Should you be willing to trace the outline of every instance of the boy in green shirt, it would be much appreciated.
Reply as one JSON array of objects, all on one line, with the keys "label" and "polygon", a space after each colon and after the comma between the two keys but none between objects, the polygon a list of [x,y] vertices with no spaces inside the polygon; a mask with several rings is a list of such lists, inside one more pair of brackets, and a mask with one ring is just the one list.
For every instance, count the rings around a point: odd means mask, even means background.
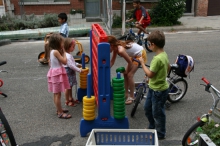
[{"label": "boy in green shirt", "polygon": [[148,119],[149,123],[149,129],[155,129],[157,130],[158,138],[159,140],[164,139],[165,139],[166,129],[166,122],[165,107],[165,103],[167,99],[169,91],[169,85],[166,80],[167,74],[170,68],[168,57],[166,53],[163,48],[165,44],[165,37],[164,33],[158,30],[155,30],[149,35],[147,39],[149,42],[149,49],[150,49],[157,54],[153,57],[153,58],[150,65],[150,69],[147,68],[142,58],[139,59],[141,63],[143,69],[145,73],[150,78],[149,83],[149,89],[146,101],[144,106],[145,114]]}]

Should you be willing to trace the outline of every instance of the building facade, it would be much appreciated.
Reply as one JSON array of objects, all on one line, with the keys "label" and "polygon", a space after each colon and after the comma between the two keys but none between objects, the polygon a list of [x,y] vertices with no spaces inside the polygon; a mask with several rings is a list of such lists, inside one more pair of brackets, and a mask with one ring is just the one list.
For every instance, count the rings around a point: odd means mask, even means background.
[{"label": "building facade", "polygon": [[[102,12],[105,11],[105,7],[102,5],[108,0],[0,0],[0,16],[5,14],[14,15],[19,15],[24,14],[28,15],[33,14],[38,15],[42,15],[45,13],[57,13],[64,12],[68,14],[73,10],[79,10],[77,9],[83,10],[85,17],[100,17],[102,16]],[[205,16],[220,15],[220,0],[186,0],[186,11],[184,15],[199,16]],[[112,0],[112,5],[113,13],[120,13],[122,6],[121,4],[122,0]],[[158,2],[158,0],[140,0],[142,5],[147,9],[151,9],[153,5],[154,4]],[[132,4],[132,0],[126,0],[126,9],[128,10],[133,8]]]}]

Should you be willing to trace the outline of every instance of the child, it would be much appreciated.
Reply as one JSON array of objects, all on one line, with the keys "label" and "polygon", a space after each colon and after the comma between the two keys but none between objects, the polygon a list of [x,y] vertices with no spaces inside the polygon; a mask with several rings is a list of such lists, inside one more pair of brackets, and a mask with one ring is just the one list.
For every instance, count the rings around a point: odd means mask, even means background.
[{"label": "child", "polygon": [[[117,54],[124,58],[127,62],[128,63],[127,66],[126,70],[124,73],[125,90],[126,104],[132,104],[134,100],[134,90],[135,86],[134,82],[133,77],[138,68],[139,64],[139,62],[138,58],[142,56],[144,58],[145,62],[147,61],[146,54],[146,53],[142,46],[141,46],[134,42],[130,41],[125,41],[125,42],[117,40],[114,36],[108,36],[108,43],[110,43],[110,47],[111,53],[113,50],[113,54],[111,60],[111,68],[115,62],[117,55]],[[130,89],[130,97],[128,97],[128,89]]]},{"label": "child", "polygon": [[74,51],[75,47],[75,40],[70,38],[66,38],[64,43],[64,47],[66,52],[67,60],[67,64],[65,65],[64,66],[66,70],[69,81],[70,87],[70,89],[66,89],[65,92],[65,96],[66,100],[65,104],[68,106],[73,106],[73,107],[77,105],[73,103],[79,103],[77,104],[81,103],[77,100],[74,101],[72,94],[72,87],[75,85],[77,85],[76,75],[75,71],[79,72],[83,72],[84,71],[76,66],[82,67],[81,66],[81,65],[75,62],[74,58],[73,57],[70,53]]},{"label": "child", "polygon": [[46,35],[44,39],[45,43],[44,44],[44,48],[45,54],[44,58],[39,59],[39,62],[44,63],[48,63],[49,61],[49,55],[50,51],[49,44],[49,40],[50,36],[54,33],[50,33],[46,34]]},{"label": "child", "polygon": [[[58,16],[58,21],[61,25],[59,32],[60,34],[61,35],[66,38],[66,36],[67,38],[69,34],[69,30],[67,22],[67,17],[66,13],[60,13]],[[45,52],[45,54],[44,58],[39,59],[38,61],[42,63],[48,63],[49,59],[49,55],[50,49],[48,46],[47,40],[46,40],[44,48]],[[46,35],[46,39],[48,39],[52,33],[50,33]]]},{"label": "child", "polygon": [[72,115],[65,113],[69,111],[66,110],[63,110],[61,104],[61,92],[64,92],[66,88],[67,89],[70,89],[70,85],[69,84],[68,79],[65,68],[61,65],[64,64],[68,63],[67,62],[66,54],[64,48],[64,41],[63,37],[59,34],[52,34],[49,40],[49,47],[51,48],[50,57],[50,68],[47,74],[48,82],[48,91],[54,93],[54,103],[57,109],[57,114],[59,118],[68,119],[72,117],[70,116]]},{"label": "child", "polygon": [[156,53],[156,57],[155,55],[152,60],[150,65],[150,69],[147,68],[142,58],[139,58],[140,61],[143,69],[145,73],[150,78],[149,83],[149,89],[146,101],[144,106],[145,114],[148,119],[149,123],[149,129],[156,129],[157,131],[159,140],[164,139],[165,137],[166,129],[165,125],[166,125],[165,104],[169,91],[169,86],[166,80],[167,74],[170,68],[168,57],[166,53],[163,48],[165,44],[165,38],[164,33],[158,30],[156,30],[151,33],[147,38],[149,42],[149,47],[152,51]]},{"label": "child", "polygon": [[59,30],[60,35],[61,35],[66,38],[67,36],[68,38],[69,32],[69,28],[67,22],[67,17],[66,13],[60,13],[58,16],[58,22],[61,24],[60,31]]},{"label": "child", "polygon": [[[144,7],[140,5],[140,0],[133,0],[133,6],[135,9],[133,13],[133,18],[130,19],[125,22],[129,22],[135,19],[136,21],[136,28],[140,29],[138,31],[138,35],[141,34],[142,30],[145,34],[148,34],[148,33],[145,29],[150,23],[151,20],[149,15],[145,8]],[[146,36],[148,35],[144,35]]]}]

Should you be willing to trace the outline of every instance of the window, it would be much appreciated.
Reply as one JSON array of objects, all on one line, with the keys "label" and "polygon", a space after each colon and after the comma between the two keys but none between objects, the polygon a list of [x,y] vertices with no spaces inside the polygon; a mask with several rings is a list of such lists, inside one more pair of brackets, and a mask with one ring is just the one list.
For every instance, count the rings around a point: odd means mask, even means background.
[{"label": "window", "polygon": [[68,0],[20,0],[19,4],[20,6],[22,1],[24,3],[21,5],[61,5],[66,4],[66,5],[70,4],[70,1]]},{"label": "window", "polygon": [[[140,2],[158,2],[158,0],[140,0]],[[134,1],[132,0],[125,0],[126,3],[132,3]],[[119,0],[120,4],[122,0]]]}]

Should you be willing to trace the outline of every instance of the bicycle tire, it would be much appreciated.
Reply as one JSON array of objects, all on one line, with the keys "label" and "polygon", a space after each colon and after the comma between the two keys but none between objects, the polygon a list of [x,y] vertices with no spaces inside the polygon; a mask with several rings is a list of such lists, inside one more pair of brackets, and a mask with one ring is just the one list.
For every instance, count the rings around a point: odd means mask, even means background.
[{"label": "bicycle tire", "polygon": [[147,39],[144,40],[145,48],[148,52],[152,52],[152,50],[150,48],[149,50],[148,43]]},{"label": "bicycle tire", "polygon": [[140,87],[139,87],[138,91],[136,93],[136,98],[134,102],[134,105],[131,112],[131,117],[133,117],[135,113],[139,103],[140,103],[143,97],[144,93],[143,94],[144,90],[144,87],[142,86]]},{"label": "bicycle tire", "polygon": [[[182,140],[182,146],[191,146],[197,144],[198,144],[199,137],[197,136],[196,131],[198,127],[201,127],[205,125],[205,122],[201,121],[199,121],[193,125],[185,134]],[[191,137],[191,135],[195,135],[195,137]],[[191,139],[192,138],[194,139]]]},{"label": "bicycle tire", "polygon": [[1,109],[0,110],[0,117],[1,121],[4,126],[6,133],[7,134],[11,144],[11,146],[16,146],[17,145],[13,134],[9,124]]},{"label": "bicycle tire", "polygon": [[[172,84],[171,83],[169,87],[170,91],[168,98],[168,101],[172,103],[175,103],[179,101],[184,97],[186,93],[188,88],[188,84],[185,79],[181,78],[179,78],[175,80],[174,79],[173,83],[180,88],[180,89],[176,91],[176,93],[171,93],[175,91],[177,88]],[[181,84],[178,83],[182,83],[183,84],[183,88],[181,88]]]},{"label": "bicycle tire", "polygon": [[118,38],[116,39],[119,40],[126,40],[127,35],[124,35]]},{"label": "bicycle tire", "polygon": [[[44,58],[45,54],[45,52],[41,52],[38,56],[38,60]],[[39,62],[43,65],[47,65],[49,63],[47,62]]]}]

